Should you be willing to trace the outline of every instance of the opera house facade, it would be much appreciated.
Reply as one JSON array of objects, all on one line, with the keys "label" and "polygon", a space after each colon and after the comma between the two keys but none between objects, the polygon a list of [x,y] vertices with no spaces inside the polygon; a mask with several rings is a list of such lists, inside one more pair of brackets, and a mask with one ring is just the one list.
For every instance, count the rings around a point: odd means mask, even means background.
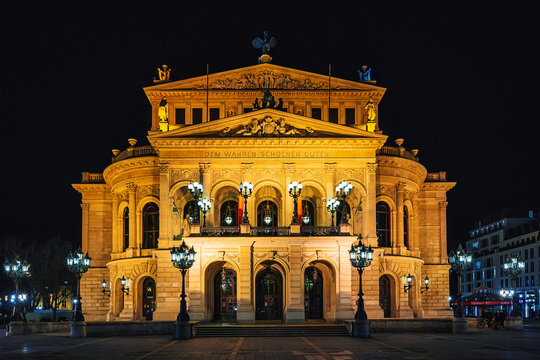
[{"label": "opera house facade", "polygon": [[[281,320],[287,323],[300,323],[312,319],[335,321],[353,319],[358,295],[358,274],[348,258],[351,246],[360,240],[374,250],[373,262],[362,274],[365,309],[369,318],[448,318],[449,272],[446,244],[446,194],[456,183],[447,181],[445,172],[429,173],[419,161],[418,149],[407,150],[402,139],[389,140],[379,119],[378,107],[386,90],[372,81],[350,81],[265,63],[253,66],[176,81],[164,75],[144,90],[153,110],[147,138],[150,145],[139,146],[134,138],[124,150],[113,150],[112,162],[100,173],[83,173],[82,182],[72,186],[82,194],[82,249],[92,257],[92,266],[80,282],[86,320],[130,321],[135,320],[175,320],[179,310],[181,275],[171,262],[171,249],[184,241],[196,251],[195,261],[185,279],[190,320],[253,323],[260,320]],[[430,280],[427,292],[423,287],[426,276]],[[110,294],[101,291],[103,279]],[[247,190],[241,195],[238,187],[245,184]]]}]

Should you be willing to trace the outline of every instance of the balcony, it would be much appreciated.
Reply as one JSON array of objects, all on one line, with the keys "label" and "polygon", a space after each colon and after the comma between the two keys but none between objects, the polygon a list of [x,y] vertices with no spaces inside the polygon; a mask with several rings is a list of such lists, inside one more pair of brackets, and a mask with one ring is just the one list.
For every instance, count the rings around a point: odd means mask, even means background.
[{"label": "balcony", "polygon": [[[345,233],[341,233],[339,226],[300,226],[300,233],[291,233],[291,230],[289,226],[251,226],[249,234],[241,234],[240,230],[240,226],[202,226],[200,229],[200,236],[348,236],[351,234]],[[194,236],[195,234],[190,235]]]},{"label": "balcony", "polygon": [[131,158],[149,156],[157,156],[156,152],[152,146],[146,146],[134,147],[132,146],[119,153],[111,159],[113,163],[123,160]]}]

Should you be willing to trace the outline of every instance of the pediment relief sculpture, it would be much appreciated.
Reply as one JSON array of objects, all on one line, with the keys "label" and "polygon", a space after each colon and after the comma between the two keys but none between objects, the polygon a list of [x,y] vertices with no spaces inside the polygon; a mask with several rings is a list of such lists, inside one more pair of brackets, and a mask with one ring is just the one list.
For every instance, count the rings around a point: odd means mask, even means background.
[{"label": "pediment relief sculpture", "polygon": [[223,136],[311,136],[315,135],[315,131],[311,127],[307,127],[304,129],[299,129],[290,125],[282,118],[276,120],[270,116],[259,119],[253,118],[251,123],[233,129],[227,126],[220,134]]},{"label": "pediment relief sculpture", "polygon": [[[328,89],[328,81],[314,81],[309,78],[298,79],[294,78],[289,74],[283,73],[277,73],[271,70],[262,70],[258,73],[243,74],[238,77],[234,77],[222,79],[217,79],[209,84],[209,89]],[[206,89],[206,84],[199,84],[194,87],[198,89]],[[333,89],[338,89],[340,86],[332,86]]]}]

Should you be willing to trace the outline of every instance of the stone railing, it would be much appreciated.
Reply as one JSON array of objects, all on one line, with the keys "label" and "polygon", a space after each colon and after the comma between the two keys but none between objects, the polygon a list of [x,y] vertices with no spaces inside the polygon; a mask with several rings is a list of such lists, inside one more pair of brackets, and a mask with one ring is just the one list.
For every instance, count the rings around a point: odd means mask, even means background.
[{"label": "stone railing", "polygon": [[240,227],[238,226],[203,226],[205,227],[201,227],[201,234],[207,236],[220,236],[239,235],[240,233]]},{"label": "stone railing", "polygon": [[258,236],[286,236],[290,235],[290,229],[289,227],[267,226],[269,227],[263,226],[259,226],[257,227],[251,227],[251,235]]},{"label": "stone railing", "polygon": [[116,156],[112,158],[112,163],[119,161],[130,158],[148,156],[157,156],[156,152],[152,146],[142,146],[138,147],[130,147],[120,153]]},{"label": "stone railing", "polygon": [[81,183],[90,183],[101,184],[105,184],[105,181],[102,173],[96,173],[82,172],[82,178]]},{"label": "stone railing", "polygon": [[314,236],[321,236],[338,235],[339,233],[339,227],[337,226],[301,226],[301,235]]},{"label": "stone railing", "polygon": [[377,152],[377,155],[382,156],[392,156],[405,158],[414,161],[418,162],[418,157],[401,146],[397,146],[399,147],[385,145],[385,146],[381,147]]}]

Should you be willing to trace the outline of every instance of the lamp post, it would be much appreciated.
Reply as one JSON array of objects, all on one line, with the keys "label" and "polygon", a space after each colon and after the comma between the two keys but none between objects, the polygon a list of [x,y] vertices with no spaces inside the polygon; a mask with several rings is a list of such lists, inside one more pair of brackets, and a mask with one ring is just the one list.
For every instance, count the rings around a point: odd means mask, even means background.
[{"label": "lamp post", "polygon": [[355,315],[355,322],[353,336],[356,337],[369,338],[371,334],[369,323],[367,319],[367,315],[364,308],[363,292],[362,287],[362,275],[365,268],[371,265],[373,258],[373,251],[371,247],[372,246],[366,247],[362,242],[361,234],[358,238],[358,245],[352,245],[349,253],[352,266],[357,269],[359,276],[359,288],[357,306],[357,311]]},{"label": "lamp post", "polygon": [[328,211],[331,213],[331,225],[332,227],[335,226],[334,223],[334,215],[338,206],[339,206],[340,202],[340,201],[333,198],[330,198],[327,202],[326,206]]},{"label": "lamp post", "polygon": [[6,259],[4,263],[4,269],[7,275],[14,281],[15,285],[15,298],[12,315],[11,321],[18,321],[25,320],[21,311],[19,301],[20,303],[19,292],[19,284],[22,278],[29,276],[29,269],[30,265],[25,261],[21,261],[18,256],[11,263]]},{"label": "lamp post", "polygon": [[406,293],[411,289],[412,285],[412,277],[410,273],[407,276],[407,282],[404,286],[403,284],[404,290],[405,294]]},{"label": "lamp post", "polygon": [[[188,188],[192,195],[192,196],[196,202],[198,202],[203,193],[203,185],[197,182],[193,182],[188,185]],[[200,224],[200,219],[199,212],[196,206],[194,211],[193,218],[193,223],[196,224]]]},{"label": "lamp post", "polygon": [[239,191],[240,195],[244,198],[244,206],[242,220],[242,224],[246,224],[249,225],[249,221],[247,207],[247,200],[251,195],[253,190],[253,186],[250,182],[245,181],[239,185]]},{"label": "lamp post", "polygon": [[345,200],[346,198],[349,194],[353,187],[353,185],[344,181],[343,181],[337,185],[336,190],[336,197],[341,198],[342,200],[342,211],[341,224],[348,224],[348,220],[346,212]]},{"label": "lamp post", "polygon": [[457,300],[458,304],[455,315],[456,318],[464,318],[461,284],[463,271],[469,268],[471,264],[472,260],[472,256],[466,253],[460,244],[458,247],[457,251],[452,250],[448,258],[449,264],[451,265],[451,269],[456,272],[458,280],[458,287]]},{"label": "lamp post", "polygon": [[66,260],[69,271],[73,272],[77,278],[77,294],[74,300],[75,306],[75,311],[72,320],[74,322],[81,322],[85,321],[84,316],[82,312],[82,305],[80,293],[80,280],[83,274],[87,272],[90,265],[91,258],[88,255],[88,253],[84,254],[83,253],[80,248],[74,253],[70,253]]},{"label": "lamp post", "polygon": [[191,338],[191,328],[189,324],[189,315],[187,312],[187,307],[185,289],[185,275],[189,268],[191,268],[195,260],[195,255],[196,253],[193,247],[188,248],[184,240],[178,248],[173,247],[171,251],[171,260],[174,267],[180,269],[182,276],[182,288],[180,306],[180,311],[177,317],[177,322],[175,325],[175,330],[174,339],[180,339]]},{"label": "lamp post", "polygon": [[198,201],[198,205],[203,213],[203,227],[207,226],[206,225],[206,214],[208,213],[212,206],[211,201],[206,198],[202,198],[202,199]]},{"label": "lamp post", "polygon": [[521,316],[521,305],[520,307],[517,291],[517,279],[524,271],[525,267],[525,263],[520,260],[519,256],[512,256],[509,261],[504,263],[503,267],[504,275],[511,276],[513,284],[514,290],[512,300],[513,298],[513,308],[510,316],[517,317]]},{"label": "lamp post", "polygon": [[300,196],[303,185],[302,184],[295,181],[291,182],[288,186],[288,190],[289,194],[293,199],[294,200],[293,217],[291,223],[292,224],[299,224],[298,217],[298,212],[297,205],[298,197]]},{"label": "lamp post", "polygon": [[429,283],[430,281],[427,275],[426,278],[424,280],[425,287],[423,288],[421,288],[421,293],[427,292],[429,289]]}]

